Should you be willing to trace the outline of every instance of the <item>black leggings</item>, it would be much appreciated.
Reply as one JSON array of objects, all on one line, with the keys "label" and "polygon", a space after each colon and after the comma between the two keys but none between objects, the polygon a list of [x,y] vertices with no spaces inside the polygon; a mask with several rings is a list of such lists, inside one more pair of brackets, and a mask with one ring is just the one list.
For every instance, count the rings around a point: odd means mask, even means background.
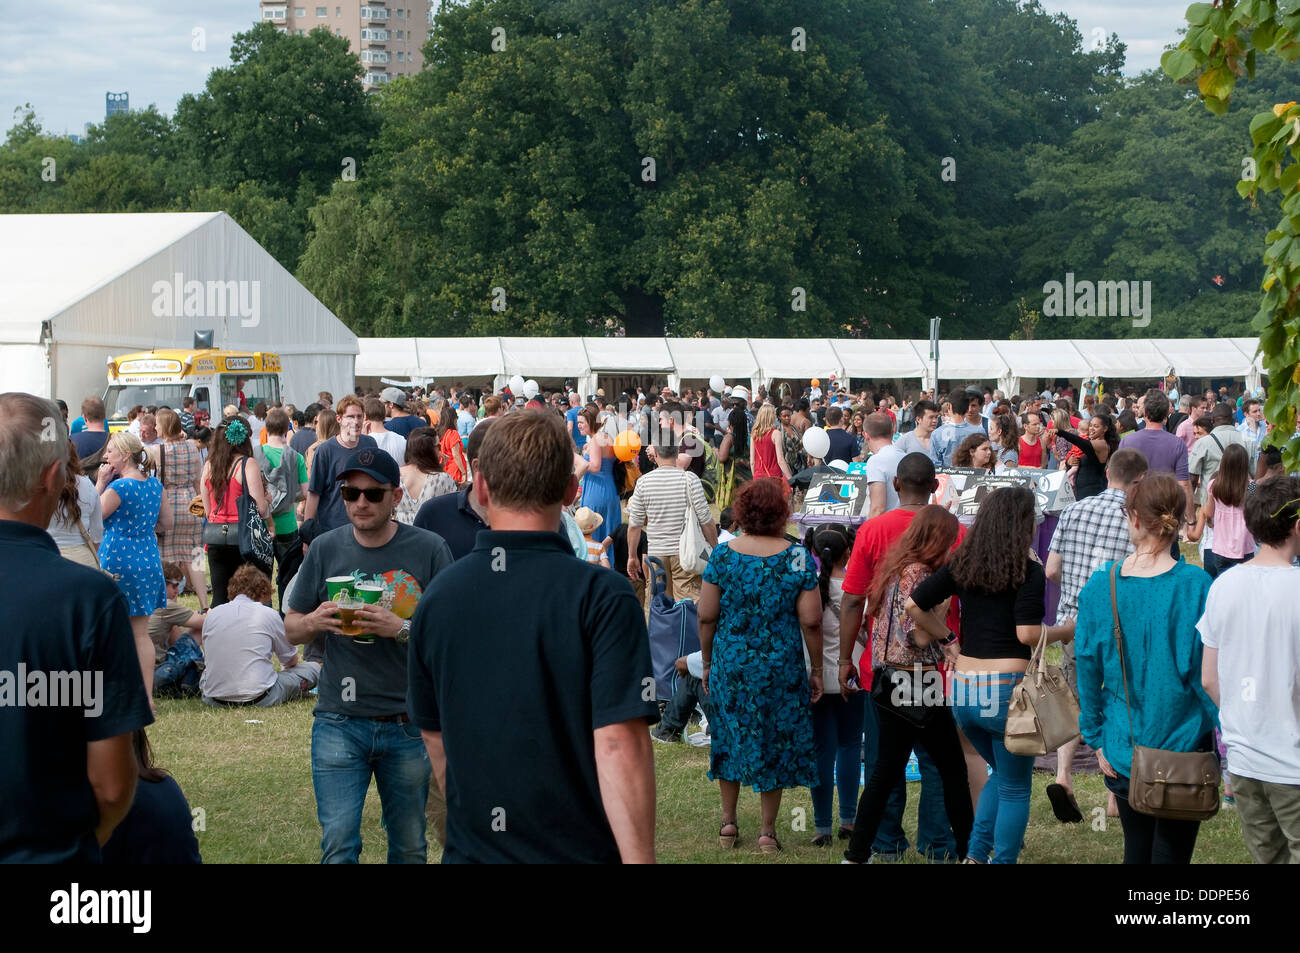
[{"label": "black leggings", "polygon": [[1190,864],[1199,830],[1200,821],[1174,820],[1159,818],[1134,811],[1127,797],[1117,794],[1116,799],[1124,836],[1124,864],[1168,864],[1185,865]]},{"label": "black leggings", "polygon": [[861,864],[867,861],[891,791],[904,776],[907,762],[914,746],[918,744],[926,750],[935,763],[942,781],[945,808],[954,836],[958,857],[965,857],[973,822],[973,811],[965,761],[951,709],[945,706],[933,712],[927,725],[918,728],[887,707],[876,704],[879,738],[875,767],[860,798],[854,830],[846,857]]},{"label": "black leggings", "polygon": [[228,602],[228,583],[238,569],[247,563],[255,566],[269,577],[272,568],[243,558],[238,545],[207,544],[207,550],[210,574],[213,589],[211,606],[215,607]]}]

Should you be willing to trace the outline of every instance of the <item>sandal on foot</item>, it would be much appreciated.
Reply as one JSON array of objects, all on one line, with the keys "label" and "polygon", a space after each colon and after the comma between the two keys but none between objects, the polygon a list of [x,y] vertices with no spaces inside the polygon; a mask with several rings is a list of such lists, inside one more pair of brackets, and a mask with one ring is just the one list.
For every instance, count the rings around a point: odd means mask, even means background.
[{"label": "sandal on foot", "polygon": [[[783,849],[774,832],[767,832],[759,834],[759,842],[758,846],[761,853],[768,854],[780,853]],[[761,842],[766,839],[771,842],[766,844]]]},{"label": "sandal on foot", "polygon": [[1073,795],[1067,788],[1057,782],[1047,785],[1046,793],[1052,806],[1053,812],[1057,820],[1063,823],[1079,823],[1083,821],[1083,816]]},{"label": "sandal on foot", "polygon": [[838,838],[841,840],[851,840],[854,830],[855,829],[844,826],[840,826],[838,833]]},{"label": "sandal on foot", "polygon": [[[734,822],[724,822],[720,828],[719,835],[719,847],[723,849],[731,849],[737,846],[739,835],[738,825]],[[727,827],[731,827],[735,829],[735,833],[729,834],[724,833]]]},{"label": "sandal on foot", "polygon": [[819,834],[812,840],[812,846],[817,847],[829,847],[833,842],[832,835],[828,834]]}]

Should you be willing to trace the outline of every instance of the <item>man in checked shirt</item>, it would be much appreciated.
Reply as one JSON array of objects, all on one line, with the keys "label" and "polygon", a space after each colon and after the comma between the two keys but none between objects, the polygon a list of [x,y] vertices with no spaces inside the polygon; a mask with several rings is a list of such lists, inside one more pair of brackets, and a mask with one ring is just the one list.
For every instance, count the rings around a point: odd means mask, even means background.
[{"label": "man in checked shirt", "polygon": [[[1122,559],[1134,551],[1124,510],[1128,493],[1147,475],[1148,463],[1142,452],[1132,449],[1120,449],[1111,455],[1106,466],[1108,485],[1101,493],[1070,504],[1062,513],[1049,547],[1046,576],[1061,587],[1055,623],[1059,625],[1077,617],[1079,593],[1094,572],[1108,561]],[[1083,820],[1073,793],[1072,764],[1079,743],[1077,739],[1062,746],[1057,752],[1058,762],[1057,779],[1046,788],[1055,816],[1062,822],[1075,823]],[[1073,640],[1063,644],[1063,671],[1076,697],[1078,692]],[[1108,814],[1117,814],[1112,800],[1108,804]]]}]

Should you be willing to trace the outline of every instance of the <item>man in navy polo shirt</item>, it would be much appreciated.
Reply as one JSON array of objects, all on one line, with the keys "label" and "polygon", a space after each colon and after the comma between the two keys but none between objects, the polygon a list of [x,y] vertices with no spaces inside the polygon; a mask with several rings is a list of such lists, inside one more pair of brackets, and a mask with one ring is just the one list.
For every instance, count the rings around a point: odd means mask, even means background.
[{"label": "man in navy polo shirt", "polygon": [[23,393],[0,394],[0,577],[16,588],[4,605],[5,623],[0,629],[0,832],[0,861],[21,863],[100,862],[100,849],[131,808],[138,772],[132,741],[133,733],[152,721],[125,598],[108,576],[63,558],[45,528],[56,510],[66,477],[68,432],[55,403]]},{"label": "man in navy polo shirt", "polygon": [[[362,847],[360,830],[365,795],[373,775],[381,802],[390,863],[426,863],[425,816],[430,766],[419,732],[407,714],[407,643],[413,614],[429,582],[452,562],[450,551],[438,536],[391,519],[403,492],[398,464],[382,450],[358,447],[341,465],[339,493],[350,523],[315,537],[295,581],[284,626],[290,643],[303,644],[325,634],[326,648],[312,730],[311,760],[324,863],[357,863]],[[356,610],[363,632],[357,637],[344,636],[336,602],[329,599],[327,579],[346,576],[383,585],[379,603]]]},{"label": "man in navy polo shirt", "polygon": [[448,812],[444,862],[652,862],[654,858],[654,766],[647,726],[657,720],[647,634],[641,609],[628,582],[618,574],[575,558],[569,541],[558,533],[562,507],[577,496],[572,447],[562,422],[554,415],[522,410],[492,424],[479,455],[475,489],[493,528],[479,532],[474,551],[438,575],[423,597],[412,624],[408,698],[413,719],[422,730],[437,782],[446,794]]},{"label": "man in navy polo shirt", "polygon": [[[453,494],[446,494],[429,500],[422,504],[413,522],[414,526],[436,533],[447,543],[454,559],[458,560],[472,552],[479,531],[488,528],[486,506],[479,502],[471,485]],[[471,431],[466,447],[467,458],[472,480],[480,448],[494,421],[486,420]]]}]

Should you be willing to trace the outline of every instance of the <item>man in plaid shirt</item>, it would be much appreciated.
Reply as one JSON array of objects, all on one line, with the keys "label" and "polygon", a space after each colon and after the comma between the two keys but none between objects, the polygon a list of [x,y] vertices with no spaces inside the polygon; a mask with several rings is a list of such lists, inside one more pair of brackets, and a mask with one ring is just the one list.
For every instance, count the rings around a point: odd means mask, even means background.
[{"label": "man in plaid shirt", "polygon": [[[1062,587],[1055,620],[1058,625],[1077,617],[1079,593],[1094,572],[1107,562],[1122,559],[1134,551],[1124,507],[1129,493],[1146,474],[1149,465],[1141,451],[1124,449],[1111,453],[1106,466],[1108,485],[1101,493],[1070,504],[1062,513],[1049,547],[1046,575]],[[1078,822],[1083,819],[1072,792],[1072,764],[1078,744],[1076,739],[1059,748],[1057,779],[1046,789],[1056,817],[1063,822]],[[1063,671],[1073,691],[1078,692],[1073,641],[1063,643]]]}]

